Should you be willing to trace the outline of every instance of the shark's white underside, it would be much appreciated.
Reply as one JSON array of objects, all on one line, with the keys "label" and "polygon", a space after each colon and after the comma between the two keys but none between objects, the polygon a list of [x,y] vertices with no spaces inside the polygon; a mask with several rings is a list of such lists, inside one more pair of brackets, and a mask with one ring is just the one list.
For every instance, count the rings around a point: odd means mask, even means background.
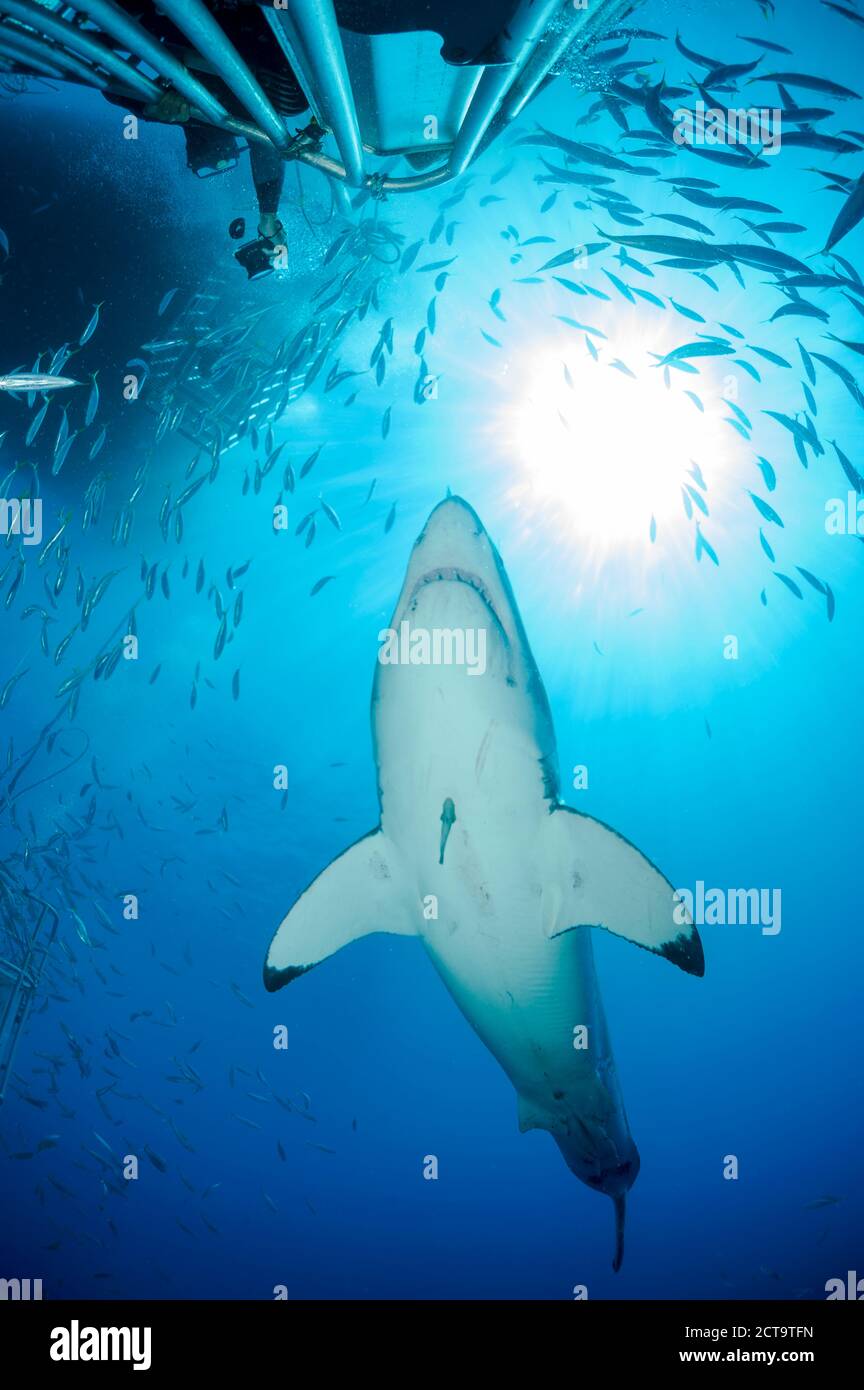
[{"label": "shark's white underside", "polygon": [[[518,1095],[520,1128],[544,1128],[554,1136],[569,1166],[588,1185],[613,1197],[618,1214],[617,1268],[621,1255],[624,1195],[638,1172],[639,1156],[628,1131],[593,964],[590,926],[616,933],[698,975],[704,971],[701,944],[692,924],[675,924],[673,887],[643,855],[609,827],[560,805],[554,733],[548,703],[502,563],[474,511],[460,499],[449,498],[434,510],[413,551],[391,627],[486,631],[486,669],[472,677],[462,665],[376,665],[372,712],[381,815],[380,826],[332,862],[297,900],[271,942],[264,970],[267,989],[277,989],[354,940],[378,930],[419,937],[459,1008],[508,1075]],[[586,1025],[588,1047],[574,1047],[574,1032]],[[424,901],[437,899],[437,918],[424,915]]]}]

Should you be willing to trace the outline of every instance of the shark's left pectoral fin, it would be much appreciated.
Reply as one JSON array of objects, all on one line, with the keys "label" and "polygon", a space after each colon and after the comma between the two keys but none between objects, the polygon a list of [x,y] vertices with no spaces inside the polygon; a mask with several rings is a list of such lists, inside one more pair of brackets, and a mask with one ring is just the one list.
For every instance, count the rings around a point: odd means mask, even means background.
[{"label": "shark's left pectoral fin", "polygon": [[561,806],[552,813],[544,828],[544,837],[548,837],[547,885],[544,889],[544,930],[552,938],[578,926],[601,927],[672,961],[685,971],[701,977],[704,973],[704,958],[700,938],[684,906],[677,899],[675,889],[652,863],[622,836],[595,819]]},{"label": "shark's left pectoral fin", "polygon": [[379,931],[413,936],[420,907],[413,899],[393,844],[379,829],[354,844],[326,868],[299,897],[279,927],[271,943],[264,967],[264,985],[272,993],[353,941]]}]

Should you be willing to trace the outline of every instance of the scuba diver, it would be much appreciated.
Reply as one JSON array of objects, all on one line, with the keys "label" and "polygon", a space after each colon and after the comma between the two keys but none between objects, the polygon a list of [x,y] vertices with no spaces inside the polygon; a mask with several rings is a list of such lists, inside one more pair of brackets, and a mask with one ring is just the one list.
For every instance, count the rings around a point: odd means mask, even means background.
[{"label": "scuba diver", "polygon": [[[221,0],[215,5],[221,26],[230,42],[250,68],[277,114],[284,122],[309,112],[308,100],[284,58],[269,26],[263,21],[257,5],[238,0]],[[103,91],[103,97],[145,121],[181,125],[185,138],[187,167],[200,178],[211,177],[237,166],[239,149],[235,135],[194,118],[190,104],[177,92],[165,91],[155,103],[135,101]],[[284,183],[285,157],[270,142],[249,141],[251,171],[258,207],[257,239],[240,247],[235,256],[251,278],[267,273],[281,248],[285,232],[279,218],[279,205]],[[165,15],[155,7],[136,14],[137,22],[181,57],[185,57],[185,39]],[[245,111],[225,82],[214,72],[207,72],[207,87],[233,117],[246,118]],[[307,128],[294,136],[297,147],[318,141],[322,133],[313,118]],[[231,236],[242,236],[245,224],[242,218],[231,224]],[[125,9],[130,0],[119,0]]]},{"label": "scuba diver", "polygon": [[[210,177],[234,167],[237,162],[238,147],[236,138],[230,133],[191,118],[189,103],[175,93],[165,93],[155,106],[142,106],[136,113],[143,119],[161,123],[182,125],[186,146],[186,165],[198,177]],[[259,238],[276,246],[285,232],[277,214],[284,184],[285,161],[275,147],[267,143],[252,141],[249,145],[250,166],[259,212],[258,230]]]}]

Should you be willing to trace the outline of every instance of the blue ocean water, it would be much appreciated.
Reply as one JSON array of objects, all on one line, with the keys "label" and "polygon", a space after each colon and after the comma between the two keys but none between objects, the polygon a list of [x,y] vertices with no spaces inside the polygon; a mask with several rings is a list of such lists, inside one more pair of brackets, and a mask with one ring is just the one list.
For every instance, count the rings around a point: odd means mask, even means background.
[{"label": "blue ocean water", "polygon": [[[825,508],[855,492],[832,444],[861,469],[862,406],[834,370],[818,360],[811,384],[796,340],[856,375],[856,353],[827,338],[861,342],[861,228],[819,258],[842,198],[813,167],[857,179],[861,157],[783,146],[764,168],[741,172],[682,150],[651,177],[616,171],[615,188],[638,208],[629,223],[544,166],[564,167],[562,151],[514,141],[540,125],[642,165],[607,109],[579,125],[597,97],[563,75],[458,185],[356,211],[375,254],[329,310],[320,308],[350,262],[328,252],[347,224],[314,174],[290,170],[283,207],[289,268],[249,285],[231,259],[230,219],[256,217],[247,165],[205,183],[185,170],[180,132],[148,123],[125,141],[120,109],[72,88],[3,95],[2,373],[77,340],[100,303],[99,326],[68,367],[85,386],[52,404],[31,446],[24,442],[40,402],[0,396],[2,496],[24,496],[36,465],[46,544],[70,512],[63,539],[47,558],[11,535],[4,551],[1,686],[19,674],[1,710],[0,838],[7,953],[26,914],[25,888],[56,906],[61,923],[0,1111],[0,1276],[42,1278],[46,1297],[272,1298],[279,1285],[294,1299],[567,1298],[582,1284],[593,1298],[815,1298],[859,1261],[861,1248],[859,1027],[860,538],[827,530]],[[682,888],[765,888],[782,894],[781,928],[704,924],[705,978],[694,979],[617,938],[595,932],[598,975],[641,1171],[629,1199],[625,1264],[614,1275],[612,1206],[576,1181],[546,1133],[518,1133],[514,1089],[456,1008],[418,942],[380,933],[352,945],[279,994],[265,994],[260,971],[273,930],[310,879],[378,820],[368,707],[380,630],[388,625],[414,539],[449,487],[476,508],[505,563],[554,714],[565,801],[617,828]],[[330,324],[375,280],[377,296],[271,428],[279,462],[261,479],[270,442],[247,433],[178,515],[177,499],[214,459],[150,407],[152,381],[126,400],[127,363],[182,329],[196,293],[214,331],[261,309],[246,345],[270,354],[318,317]],[[860,83],[863,30],[822,5],[780,0],[770,21],[757,5],[643,6],[628,22],[667,36],[631,43],[650,80],[683,86],[694,67],[673,42],[742,64],[759,56],[739,32],[788,46],[760,66]],[[784,302],[770,270],[719,263],[698,276],[638,247],[622,265],[614,237],[695,234],[654,217],[669,212],[705,222],[715,242],[768,245],[736,217],[800,223],[803,232],[770,234],[780,250],[847,282],[799,292],[831,317],[770,317]],[[714,193],[766,202],[782,214],[693,206],[673,193],[670,175],[715,180]],[[723,335],[736,351],[665,375],[657,359],[702,335]],[[831,134],[862,126],[861,105],[794,88],[798,103],[832,106]],[[92,669],[129,631],[133,612],[138,658]],[[791,431],[764,411],[813,422],[802,468]],[[379,385],[369,359],[389,319],[394,343]],[[54,444],[65,404],[74,441],[56,474]],[[82,598],[117,570],[84,627]],[[740,98],[776,102],[776,84],[752,84]],[[98,521],[82,525],[93,487],[105,494]],[[92,375],[101,391],[96,419],[84,424]],[[560,253],[582,246],[585,259],[540,271]],[[400,273],[400,254],[423,238],[416,261]],[[134,1182],[121,1173],[126,1154],[141,1160]],[[285,504],[288,529],[273,530],[274,506]],[[64,545],[69,576],[55,592]]]}]

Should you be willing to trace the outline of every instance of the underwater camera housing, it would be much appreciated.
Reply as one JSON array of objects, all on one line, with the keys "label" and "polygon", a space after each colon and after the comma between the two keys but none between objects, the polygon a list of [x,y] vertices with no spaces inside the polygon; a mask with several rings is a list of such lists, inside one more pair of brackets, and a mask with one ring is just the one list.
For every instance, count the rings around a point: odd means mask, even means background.
[{"label": "underwater camera housing", "polygon": [[246,271],[249,280],[254,280],[262,277],[287,264],[287,248],[283,242],[260,237],[243,245],[234,253],[235,258]]}]

